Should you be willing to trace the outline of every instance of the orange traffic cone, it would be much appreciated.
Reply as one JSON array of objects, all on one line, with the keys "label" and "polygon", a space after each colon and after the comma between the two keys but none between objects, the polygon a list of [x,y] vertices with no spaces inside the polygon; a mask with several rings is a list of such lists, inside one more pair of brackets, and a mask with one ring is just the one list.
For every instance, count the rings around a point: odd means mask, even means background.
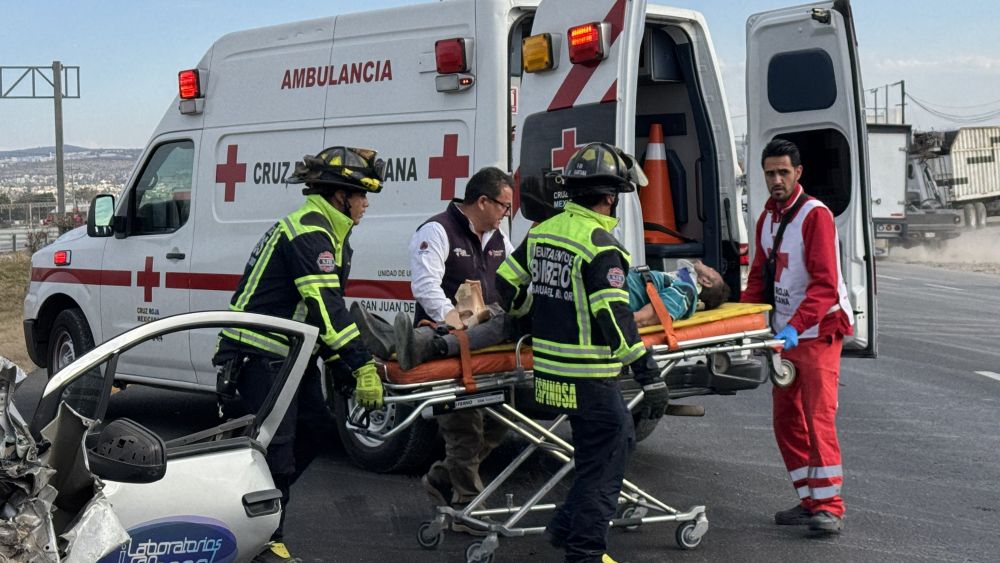
[{"label": "orange traffic cone", "polygon": [[[666,153],[663,136],[662,126],[656,123],[651,125],[643,168],[648,180],[648,185],[640,190],[640,199],[644,222],[656,224],[676,232],[676,223],[666,159]],[[683,242],[679,238],[654,230],[646,229],[644,238],[647,243],[658,244],[674,244]]]}]

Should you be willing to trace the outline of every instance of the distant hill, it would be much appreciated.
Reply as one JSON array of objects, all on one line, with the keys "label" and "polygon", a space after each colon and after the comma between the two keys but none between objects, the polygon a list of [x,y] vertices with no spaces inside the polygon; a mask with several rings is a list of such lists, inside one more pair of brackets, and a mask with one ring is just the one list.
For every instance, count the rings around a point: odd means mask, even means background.
[{"label": "distant hill", "polygon": [[[43,156],[54,154],[55,150],[55,146],[48,146],[4,151],[0,151],[0,159],[9,158],[17,158]],[[133,153],[142,149],[106,148],[89,148],[72,145],[64,145],[64,154],[80,153],[87,152],[124,152]]]}]

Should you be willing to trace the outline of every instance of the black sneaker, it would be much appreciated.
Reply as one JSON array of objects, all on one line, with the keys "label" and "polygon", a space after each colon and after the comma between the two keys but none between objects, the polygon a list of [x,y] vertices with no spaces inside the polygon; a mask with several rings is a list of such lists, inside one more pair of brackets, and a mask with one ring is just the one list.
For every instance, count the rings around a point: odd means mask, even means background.
[{"label": "black sneaker", "polygon": [[839,535],[843,527],[843,518],[835,515],[827,511],[820,511],[813,515],[808,524],[811,532],[827,535]]},{"label": "black sneaker", "polygon": [[774,513],[774,520],[777,525],[809,525],[813,515],[808,509],[799,504],[792,508]]}]

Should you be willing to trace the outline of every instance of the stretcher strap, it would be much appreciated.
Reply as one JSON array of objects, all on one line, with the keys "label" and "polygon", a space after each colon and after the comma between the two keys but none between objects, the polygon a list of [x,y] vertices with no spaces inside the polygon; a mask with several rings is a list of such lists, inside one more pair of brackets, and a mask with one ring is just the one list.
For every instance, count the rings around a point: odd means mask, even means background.
[{"label": "stretcher strap", "polygon": [[663,329],[667,342],[668,350],[676,350],[678,347],[678,341],[673,328],[672,320],[655,286],[650,277],[645,283],[646,292]]},{"label": "stretcher strap", "polygon": [[465,388],[466,392],[472,393],[476,391],[477,387],[473,376],[472,361],[471,353],[468,336],[465,330],[454,330],[450,332],[456,336],[459,344],[460,358],[462,377],[462,382]]}]

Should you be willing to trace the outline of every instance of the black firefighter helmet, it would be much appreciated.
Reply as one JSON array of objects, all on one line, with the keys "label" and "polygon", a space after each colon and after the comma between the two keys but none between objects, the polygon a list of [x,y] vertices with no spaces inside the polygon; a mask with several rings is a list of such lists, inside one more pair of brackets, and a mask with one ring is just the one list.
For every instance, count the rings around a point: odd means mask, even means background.
[{"label": "black firefighter helmet", "polygon": [[573,154],[565,165],[563,173],[557,176],[557,181],[564,185],[570,196],[594,194],[605,194],[612,195],[625,192],[633,192],[639,187],[647,186],[648,180],[634,157],[607,143],[594,142],[586,145]]},{"label": "black firefighter helmet", "polygon": [[303,190],[304,195],[316,194],[329,195],[338,190],[343,189],[375,194],[383,189],[385,161],[377,157],[376,150],[339,146],[325,148],[317,156],[305,155],[302,162],[297,162],[293,173],[284,180],[288,183],[293,184],[303,183],[307,185]]}]

